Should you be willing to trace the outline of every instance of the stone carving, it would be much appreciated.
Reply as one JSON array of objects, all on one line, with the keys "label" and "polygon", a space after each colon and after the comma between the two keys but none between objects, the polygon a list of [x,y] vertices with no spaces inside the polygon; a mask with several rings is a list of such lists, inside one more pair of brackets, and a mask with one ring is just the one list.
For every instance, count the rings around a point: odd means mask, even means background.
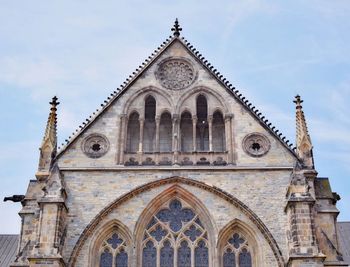
[{"label": "stone carving", "polygon": [[125,161],[125,166],[135,166],[139,165],[138,161],[135,161],[137,160],[133,157],[130,157],[128,161],[126,163]]},{"label": "stone carving", "polygon": [[142,165],[148,166],[153,165],[155,165],[155,163],[151,157],[147,157],[142,163]]},{"label": "stone carving", "polygon": [[216,166],[223,166],[227,165],[227,162],[221,157],[217,157],[217,159],[212,163]]},{"label": "stone carving", "polygon": [[197,165],[210,165],[210,163],[205,157],[201,157],[199,161],[197,161]]},{"label": "stone carving", "polygon": [[109,142],[107,138],[104,135],[100,134],[91,134],[85,138],[82,144],[82,149],[83,151],[88,157],[93,158],[97,158],[101,157],[106,154],[109,149]]},{"label": "stone carving", "polygon": [[156,76],[162,86],[168,89],[177,90],[183,89],[191,85],[194,81],[196,77],[195,71],[191,63],[184,59],[178,59],[169,59],[162,62],[156,72]]},{"label": "stone carving", "polygon": [[244,151],[251,156],[256,157],[260,157],[266,154],[270,149],[270,142],[266,136],[260,133],[251,133],[244,137],[242,146],[243,146]]},{"label": "stone carving", "polygon": [[163,157],[161,161],[159,161],[159,165],[171,165],[172,164],[171,159],[170,161],[168,157]]},{"label": "stone carving", "polygon": [[181,165],[187,166],[188,165],[193,165],[193,162],[188,158],[190,157],[184,157],[182,163],[181,161]]}]

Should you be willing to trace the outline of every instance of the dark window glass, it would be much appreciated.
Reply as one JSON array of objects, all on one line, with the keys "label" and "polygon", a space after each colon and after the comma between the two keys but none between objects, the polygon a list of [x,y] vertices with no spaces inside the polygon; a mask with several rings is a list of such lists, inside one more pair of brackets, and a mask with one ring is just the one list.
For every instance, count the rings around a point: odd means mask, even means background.
[{"label": "dark window glass", "polygon": [[223,260],[223,267],[236,267],[235,256],[234,252],[230,249],[229,249],[224,253]]},{"label": "dark window glass", "polygon": [[191,267],[191,250],[188,246],[188,244],[186,241],[182,241],[178,250],[178,267]]},{"label": "dark window glass", "polygon": [[173,267],[174,265],[174,250],[171,246],[170,242],[169,241],[165,241],[163,246],[160,251],[160,266],[163,267]]},{"label": "dark window glass", "polygon": [[157,256],[156,249],[152,241],[148,241],[143,249],[142,266],[143,267],[156,267],[156,254]]},{"label": "dark window glass", "polygon": [[106,249],[101,255],[100,258],[100,267],[112,267],[112,265],[113,257],[111,253]]},{"label": "dark window glass", "polygon": [[122,250],[117,254],[116,259],[116,267],[128,267],[128,257],[127,253],[123,250]]},{"label": "dark window glass", "polygon": [[206,246],[204,241],[200,241],[199,243],[198,241],[198,245],[195,249],[195,267],[208,267],[208,249]]},{"label": "dark window glass", "polygon": [[252,267],[252,263],[251,254],[247,251],[248,250],[244,248],[239,255],[239,266],[242,267]]}]

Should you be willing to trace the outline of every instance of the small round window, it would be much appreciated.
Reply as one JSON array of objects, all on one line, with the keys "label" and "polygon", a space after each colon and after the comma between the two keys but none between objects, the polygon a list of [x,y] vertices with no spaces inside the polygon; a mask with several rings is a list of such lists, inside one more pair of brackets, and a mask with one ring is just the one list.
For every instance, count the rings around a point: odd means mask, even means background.
[{"label": "small round window", "polygon": [[264,155],[269,151],[270,147],[270,143],[267,137],[264,135],[260,133],[251,133],[246,136],[243,140],[243,148],[245,152],[251,156],[255,157],[259,157]]},{"label": "small round window", "polygon": [[109,148],[109,144],[108,140],[104,135],[98,134],[92,134],[85,138],[83,142],[82,147],[83,152],[89,157],[92,158],[97,158],[101,157],[106,154]]}]

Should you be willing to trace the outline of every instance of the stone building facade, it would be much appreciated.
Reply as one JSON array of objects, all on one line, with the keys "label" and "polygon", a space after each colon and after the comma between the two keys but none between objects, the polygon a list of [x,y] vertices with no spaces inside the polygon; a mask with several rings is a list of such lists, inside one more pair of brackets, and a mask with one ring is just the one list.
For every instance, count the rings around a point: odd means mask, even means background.
[{"label": "stone building facade", "polygon": [[181,29],[176,21],[172,35],[133,73],[119,89],[111,94],[99,110],[87,119],[61,149],[57,150],[56,122],[57,98],[53,98],[44,138],[40,150],[39,166],[35,180],[30,180],[20,213],[22,224],[18,254],[11,266],[43,267],[48,266],[100,267],[118,266],[169,267],[173,266],[204,267],[218,267],[347,266],[339,250],[336,225],[338,196],[331,191],[328,179],[318,178],[313,162],[312,146],[299,95],[296,99],[296,149],[291,145],[239,91],[234,88],[190,43],[180,36]]}]

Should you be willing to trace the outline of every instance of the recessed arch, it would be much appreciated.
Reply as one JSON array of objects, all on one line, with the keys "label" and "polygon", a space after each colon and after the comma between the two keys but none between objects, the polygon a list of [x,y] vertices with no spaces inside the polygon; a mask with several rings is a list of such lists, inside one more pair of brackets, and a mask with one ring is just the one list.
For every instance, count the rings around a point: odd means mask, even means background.
[{"label": "recessed arch", "polygon": [[241,201],[232,195],[218,188],[199,181],[188,178],[175,176],[175,177],[164,178],[150,182],[135,188],[129,192],[124,194],[113,201],[98,213],[85,228],[82,232],[73,249],[69,259],[68,266],[74,266],[81,250],[87,240],[99,226],[102,220],[108,216],[112,211],[128,200],[146,191],[162,186],[172,184],[182,184],[196,187],[214,194],[234,206],[247,216],[260,232],[270,247],[278,264],[279,267],[284,267],[285,265],[281,250],[273,236],[267,227],[255,213]]},{"label": "recessed arch", "polygon": [[[223,261],[224,250],[228,240],[234,235],[237,234],[246,241],[241,247],[236,250],[240,252],[244,249],[248,250],[252,257],[252,266],[259,266],[259,262],[264,262],[262,253],[259,244],[261,240],[259,240],[259,236],[254,229],[246,223],[236,218],[230,222],[223,227],[220,231],[218,236],[217,247],[218,262],[220,267],[224,266]],[[239,254],[237,252],[236,259]]]},{"label": "recessed arch", "polygon": [[[189,99],[195,95],[195,99],[199,94],[201,94],[205,95],[208,100],[208,96],[214,97],[220,104],[220,105],[223,109],[224,113],[229,113],[229,109],[226,102],[225,98],[221,95],[213,90],[210,89],[206,87],[200,86],[201,87],[196,87],[185,93],[181,96],[176,104],[175,109],[174,109],[176,114],[180,113],[181,108],[186,100]],[[209,104],[208,109],[210,111],[211,111],[210,106]]]},{"label": "recessed arch", "polygon": [[132,105],[138,98],[142,97],[143,102],[143,104],[147,96],[152,95],[155,99],[157,103],[160,103],[159,95],[160,96],[167,102],[165,104],[173,110],[173,106],[171,100],[170,102],[171,96],[171,95],[163,89],[150,86],[151,87],[146,87],[139,90],[131,97],[126,100],[123,109],[123,113],[125,114],[129,114],[131,109],[132,109]]},{"label": "recessed arch", "polygon": [[[104,241],[114,234],[118,234],[118,235],[125,243],[126,247],[125,251],[130,258],[132,255],[132,236],[128,227],[118,220],[114,219],[101,224],[97,227],[91,236],[91,241],[89,249],[89,257],[88,255],[89,260],[88,267],[100,266],[99,262],[100,260],[101,248]],[[129,265],[130,267],[130,262]]]}]

